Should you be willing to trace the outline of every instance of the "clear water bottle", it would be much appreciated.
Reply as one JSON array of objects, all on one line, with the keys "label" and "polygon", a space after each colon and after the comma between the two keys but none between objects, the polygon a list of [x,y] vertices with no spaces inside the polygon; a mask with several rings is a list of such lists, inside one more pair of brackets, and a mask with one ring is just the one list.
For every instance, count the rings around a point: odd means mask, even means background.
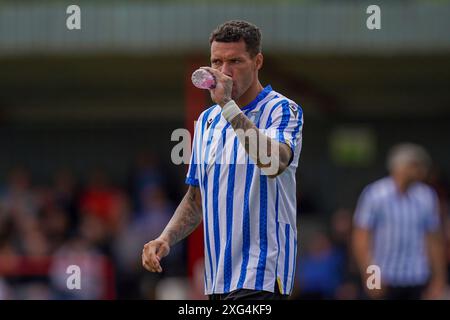
[{"label": "clear water bottle", "polygon": [[204,89],[214,89],[216,85],[215,77],[209,72],[207,70],[203,69],[196,69],[198,70],[194,71],[191,77],[192,82],[197,88]]}]

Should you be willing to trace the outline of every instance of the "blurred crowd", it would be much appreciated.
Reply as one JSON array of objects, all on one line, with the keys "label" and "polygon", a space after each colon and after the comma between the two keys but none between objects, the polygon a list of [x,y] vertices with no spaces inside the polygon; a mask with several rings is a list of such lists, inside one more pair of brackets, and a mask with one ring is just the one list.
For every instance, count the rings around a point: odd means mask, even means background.
[{"label": "blurred crowd", "polygon": [[[168,189],[167,176],[158,164],[158,159],[146,152],[137,156],[134,167],[130,171],[128,183],[115,184],[106,170],[94,168],[84,178],[67,169],[58,170],[49,184],[36,184],[27,168],[15,167],[8,173],[6,181],[0,182],[0,299],[96,299],[137,298],[154,299],[156,286],[161,276],[145,272],[141,265],[141,252],[144,244],[159,234],[171,217],[175,208]],[[184,249],[183,244],[173,248],[172,253],[166,260],[164,276],[185,276]],[[69,265],[79,266],[81,271],[81,290],[69,290],[67,284]]]},{"label": "blurred crowd", "polygon": [[[166,290],[158,294],[158,283],[165,279],[187,279],[186,254],[186,241],[172,248],[170,255],[164,259],[164,274],[150,274],[141,267],[141,252],[144,244],[159,235],[173,214],[183,191],[182,182],[176,181],[179,190],[168,182],[170,174],[163,170],[154,156],[148,153],[143,153],[137,156],[126,183],[114,183],[107,171],[101,168],[92,169],[84,176],[80,176],[68,169],[59,169],[48,184],[36,183],[27,168],[17,167],[9,172],[6,180],[0,182],[0,299],[153,299],[170,298],[169,287],[176,296],[180,288],[178,283],[165,282]],[[291,299],[364,299],[361,278],[353,256],[351,243],[354,208],[339,208],[331,215],[302,212],[308,206],[300,206],[298,215],[300,244],[296,274],[296,285]],[[439,194],[443,231],[446,243],[446,262],[450,274],[450,224],[447,219],[448,211],[449,188],[438,171],[433,170],[428,182]],[[68,265],[78,265],[81,271],[81,290],[68,290],[67,285]],[[197,288],[189,297],[201,298],[203,272],[200,266],[195,272],[200,280],[186,285]]]}]

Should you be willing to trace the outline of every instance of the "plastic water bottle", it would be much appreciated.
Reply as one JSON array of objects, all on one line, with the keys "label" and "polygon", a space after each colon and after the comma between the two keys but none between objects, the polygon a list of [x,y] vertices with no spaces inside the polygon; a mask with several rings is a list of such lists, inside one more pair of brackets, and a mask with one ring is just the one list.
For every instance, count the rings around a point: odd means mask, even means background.
[{"label": "plastic water bottle", "polygon": [[197,88],[204,89],[214,89],[216,85],[215,77],[209,72],[207,70],[203,69],[196,69],[198,70],[194,71],[191,77],[192,82]]}]

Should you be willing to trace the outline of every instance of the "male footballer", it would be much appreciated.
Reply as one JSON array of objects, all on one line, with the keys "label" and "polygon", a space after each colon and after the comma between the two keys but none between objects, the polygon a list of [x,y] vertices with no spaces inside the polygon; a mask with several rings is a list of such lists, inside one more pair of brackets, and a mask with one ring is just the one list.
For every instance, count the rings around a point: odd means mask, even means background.
[{"label": "male footballer", "polygon": [[264,86],[259,82],[258,74],[263,65],[260,29],[251,23],[233,20],[224,23],[216,28],[210,36],[210,53],[211,67],[202,67],[214,76],[217,85],[209,91],[215,104],[201,114],[196,124],[190,165],[186,180],[189,188],[170,221],[159,237],[145,244],[142,254],[143,267],[152,272],[162,272],[161,259],[168,255],[171,247],[189,235],[203,220],[205,251],[205,292],[211,300],[285,299],[292,293],[297,249],[296,208],[296,172],[302,145],[303,111],[296,103],[276,91],[270,85]]}]

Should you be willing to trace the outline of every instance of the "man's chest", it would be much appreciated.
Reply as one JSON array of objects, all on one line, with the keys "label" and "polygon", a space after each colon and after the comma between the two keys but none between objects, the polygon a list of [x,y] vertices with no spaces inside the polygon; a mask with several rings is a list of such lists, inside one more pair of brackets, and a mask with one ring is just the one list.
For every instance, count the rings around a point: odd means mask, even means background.
[{"label": "man's chest", "polygon": [[414,229],[423,227],[426,219],[427,215],[432,213],[427,211],[427,206],[419,199],[413,196],[409,197],[401,197],[391,196],[378,203],[377,217],[377,221],[380,225],[384,226],[388,225],[405,226],[409,228],[414,228]]}]

